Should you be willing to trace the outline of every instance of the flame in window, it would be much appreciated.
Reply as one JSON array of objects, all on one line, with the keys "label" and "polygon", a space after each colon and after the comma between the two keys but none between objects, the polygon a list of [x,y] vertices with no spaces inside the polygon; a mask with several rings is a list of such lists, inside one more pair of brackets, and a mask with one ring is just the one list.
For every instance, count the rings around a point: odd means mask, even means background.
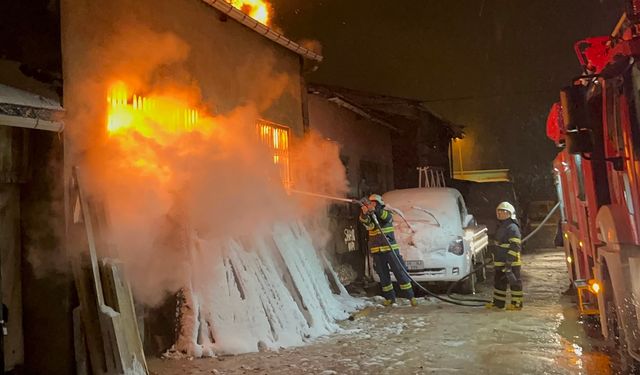
[{"label": "flame in window", "polygon": [[213,130],[213,122],[202,116],[198,110],[189,107],[186,102],[171,96],[144,96],[133,94],[123,82],[117,82],[110,87],[107,97],[107,120],[106,129],[110,138],[116,141],[128,159],[127,162],[144,172],[155,175],[163,181],[170,177],[171,172],[158,161],[154,145],[165,146],[174,143],[177,136],[193,132],[198,132],[209,136]]},{"label": "flame in window", "polygon": [[154,130],[160,130],[164,132],[175,133],[194,130],[199,122],[199,111],[189,108],[185,104],[175,98],[163,97],[145,97],[129,93],[128,89],[125,84],[118,82],[111,87],[107,99],[108,106],[107,129],[110,134],[120,133],[134,128],[143,135],[150,136]]},{"label": "flame in window", "polygon": [[286,187],[290,187],[289,154],[289,144],[290,132],[289,128],[266,121],[260,121],[258,124],[258,134],[260,139],[263,144],[267,145],[272,152],[273,163],[278,167],[281,177],[283,183]]}]

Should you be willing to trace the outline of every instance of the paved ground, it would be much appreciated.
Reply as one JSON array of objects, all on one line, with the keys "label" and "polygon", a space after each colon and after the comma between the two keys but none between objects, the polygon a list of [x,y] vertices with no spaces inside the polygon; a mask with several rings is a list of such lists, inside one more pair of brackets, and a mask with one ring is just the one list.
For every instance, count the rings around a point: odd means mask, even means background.
[{"label": "paved ground", "polygon": [[[563,253],[556,250],[546,250],[524,256],[525,309],[519,312],[491,311],[426,301],[416,308],[405,306],[369,309],[354,320],[342,322],[343,332],[319,340],[307,346],[278,351],[196,360],[173,360],[151,359],[149,363],[151,372],[156,375],[183,374],[445,374],[615,374],[615,359],[606,354],[604,343],[596,339],[588,338],[583,325],[579,322],[570,296],[562,294],[568,286]],[[483,294],[488,295],[489,287],[485,285]]]}]

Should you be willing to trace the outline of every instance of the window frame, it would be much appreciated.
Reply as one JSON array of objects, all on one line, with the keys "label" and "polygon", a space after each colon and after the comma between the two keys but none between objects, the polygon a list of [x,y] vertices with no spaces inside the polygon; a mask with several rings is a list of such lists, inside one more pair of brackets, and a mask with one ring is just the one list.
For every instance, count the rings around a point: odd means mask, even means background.
[{"label": "window frame", "polygon": [[268,120],[258,119],[256,122],[256,130],[259,141],[271,151],[272,160],[274,164],[279,170],[282,183],[286,187],[291,187],[290,152],[291,128]]}]

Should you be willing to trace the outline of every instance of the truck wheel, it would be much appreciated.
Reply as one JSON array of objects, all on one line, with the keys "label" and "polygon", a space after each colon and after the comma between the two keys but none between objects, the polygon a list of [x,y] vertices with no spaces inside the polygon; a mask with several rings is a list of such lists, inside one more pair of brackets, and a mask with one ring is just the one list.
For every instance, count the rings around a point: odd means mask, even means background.
[{"label": "truck wheel", "polygon": [[[605,307],[608,331],[608,340],[618,357],[620,362],[619,366],[622,373],[628,373],[637,368],[634,360],[628,353],[627,349],[627,344],[624,330],[619,328],[621,320],[618,311],[616,302],[614,297],[611,296],[606,299],[606,303]],[[607,290],[613,290],[610,281],[606,283],[608,288]]]}]

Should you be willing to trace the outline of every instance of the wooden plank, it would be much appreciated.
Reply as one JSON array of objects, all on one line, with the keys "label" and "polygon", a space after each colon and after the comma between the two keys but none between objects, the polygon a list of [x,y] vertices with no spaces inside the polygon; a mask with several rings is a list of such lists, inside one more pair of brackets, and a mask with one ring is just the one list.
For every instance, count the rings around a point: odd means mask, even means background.
[{"label": "wooden plank", "polygon": [[75,185],[82,214],[90,263],[90,267],[93,290],[95,294],[95,298],[94,302],[97,306],[98,318],[102,341],[104,357],[104,361],[107,373],[123,373],[122,356],[119,340],[120,330],[118,314],[115,310],[105,304],[103,285],[101,274],[100,265],[98,261],[98,252],[96,234],[94,230],[95,222],[95,217],[91,211],[90,203],[83,193],[77,168],[74,168]]},{"label": "wooden plank", "polygon": [[124,280],[122,265],[120,262],[109,259],[104,259],[102,266],[105,295],[106,300],[119,314],[119,318],[117,323],[121,329],[121,331],[117,338],[118,351],[123,368],[133,371],[136,360],[146,370],[147,367],[141,340],[139,334],[133,302],[129,286]]},{"label": "wooden plank", "polygon": [[133,369],[135,365],[134,361],[138,361],[147,373],[148,371],[143,346],[139,331],[133,298],[130,286],[125,280],[123,266],[121,262],[115,262],[108,260],[111,266],[113,283],[117,295],[118,311],[120,312],[125,335],[126,344],[128,351],[130,361],[126,362]]},{"label": "wooden plank", "polygon": [[122,325],[122,317],[119,311],[116,288],[114,286],[114,282],[111,267],[105,264],[103,259],[100,265],[101,275],[104,289],[105,303],[102,307],[105,313],[109,314],[111,318],[110,325],[113,330],[108,336],[110,349],[113,353],[115,370],[120,373],[127,369],[126,359],[128,358],[128,351],[122,330],[125,329]]},{"label": "wooden plank", "polygon": [[82,324],[81,311],[81,307],[76,307],[73,311],[74,342],[74,347],[76,370],[76,375],[88,375],[89,371],[88,356],[84,329]]},{"label": "wooden plank", "polygon": [[107,369],[98,307],[95,303],[95,294],[91,286],[92,282],[92,278],[89,272],[81,266],[81,260],[72,261],[72,265],[77,293],[81,308],[81,315],[83,323],[91,368],[94,375],[106,374]]},{"label": "wooden plank", "polygon": [[119,314],[109,307],[103,305],[101,309],[101,313],[100,317],[106,354],[112,360],[107,363],[109,374],[123,374],[126,367],[123,363],[123,360],[126,356],[126,352],[123,351],[122,344],[122,328],[120,322],[120,318]]},{"label": "wooden plank", "polygon": [[[91,343],[90,355],[92,366],[99,370],[94,374],[102,374],[102,370],[109,374],[148,374],[144,353],[139,334],[130,287],[124,278],[121,264],[103,258],[107,254],[114,254],[107,241],[108,225],[107,216],[103,206],[85,198],[82,192],[76,169],[74,169],[73,174],[77,196],[76,201],[80,207],[73,210],[75,217],[79,211],[83,219],[86,242],[85,249],[88,249],[86,276],[79,275],[78,280],[85,281],[80,283],[79,296],[82,292],[81,306],[87,305],[92,314],[87,314],[87,323],[91,325],[91,330],[87,329],[87,341]],[[96,353],[100,341],[102,345],[102,355]],[[94,357],[97,363],[94,365]]]},{"label": "wooden plank", "polygon": [[[89,267],[83,265],[88,264],[86,252],[86,239],[83,233],[83,219],[80,198],[77,193],[77,189],[72,189],[69,198],[73,205],[72,210],[74,212],[73,219],[68,228],[68,235],[71,258],[71,264],[76,288],[81,308],[80,314],[82,319],[86,339],[86,343],[89,354],[89,361],[92,372],[95,375],[105,374],[107,369],[99,317],[99,313],[94,288],[92,287],[93,281],[93,276],[90,271]],[[74,179],[72,185],[76,183]]]}]

